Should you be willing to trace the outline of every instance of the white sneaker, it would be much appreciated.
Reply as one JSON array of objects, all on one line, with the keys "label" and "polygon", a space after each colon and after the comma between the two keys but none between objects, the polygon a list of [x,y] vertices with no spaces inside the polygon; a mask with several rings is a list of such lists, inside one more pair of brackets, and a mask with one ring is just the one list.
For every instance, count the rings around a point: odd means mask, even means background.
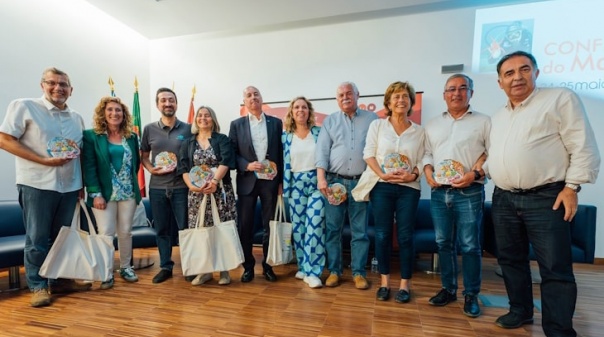
[{"label": "white sneaker", "polygon": [[314,276],[308,276],[304,278],[304,282],[308,284],[309,287],[314,289],[317,288],[321,288],[323,285],[321,281],[318,277]]},{"label": "white sneaker", "polygon": [[226,285],[230,284],[231,281],[230,276],[228,271],[221,271],[220,274],[220,278],[218,282],[219,285]]},{"label": "white sneaker", "polygon": [[196,286],[197,285],[201,285],[212,279],[213,277],[212,273],[208,273],[204,274],[201,274],[197,275],[193,281],[191,281],[191,284]]},{"label": "white sneaker", "polygon": [[303,280],[305,278],[306,274],[304,272],[300,271],[299,271],[295,274],[295,278],[301,280]]}]

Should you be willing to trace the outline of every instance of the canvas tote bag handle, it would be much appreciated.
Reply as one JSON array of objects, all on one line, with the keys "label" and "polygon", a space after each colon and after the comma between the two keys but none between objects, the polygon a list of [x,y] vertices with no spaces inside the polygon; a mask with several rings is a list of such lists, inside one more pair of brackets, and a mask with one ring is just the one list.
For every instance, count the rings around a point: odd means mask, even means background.
[{"label": "canvas tote bag handle", "polygon": [[198,229],[203,227],[204,226],[205,218],[205,211],[207,203],[207,194],[204,194],[204,195],[199,207],[196,225],[195,228]]},{"label": "canvas tote bag handle", "polygon": [[275,210],[275,214],[273,220],[280,222],[285,222],[285,206],[284,201],[282,195],[278,195],[277,205]]},{"label": "canvas tote bag handle", "polygon": [[76,204],[73,218],[72,219],[71,228],[74,230],[81,230],[80,217],[80,209],[82,209],[85,215],[88,222],[88,226],[90,235],[97,235],[94,225],[91,220],[91,218],[87,209],[87,207],[83,199],[79,199],[79,200]]}]

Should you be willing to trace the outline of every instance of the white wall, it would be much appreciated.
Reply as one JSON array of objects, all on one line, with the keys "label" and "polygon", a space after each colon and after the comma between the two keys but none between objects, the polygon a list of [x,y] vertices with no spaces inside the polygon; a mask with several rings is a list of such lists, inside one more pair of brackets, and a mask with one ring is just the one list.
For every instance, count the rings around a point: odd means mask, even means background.
[{"label": "white wall", "polygon": [[[301,94],[313,98],[334,96],[336,85],[348,79],[356,82],[362,94],[382,94],[390,83],[397,80],[410,81],[417,90],[424,91],[423,121],[433,117],[446,107],[441,97],[444,83],[448,75],[440,73],[442,65],[463,64],[469,73],[471,67],[474,15],[475,8],[460,9],[358,22],[271,32],[251,33],[247,35],[215,37],[199,35],[151,41],[151,87],[175,83],[181,102],[188,102],[192,85],[197,85],[196,106],[204,103],[216,109],[224,133],[228,133],[229,122],[238,116],[242,90],[248,85],[255,85],[261,90],[265,101],[287,100]],[[494,74],[471,75],[475,81],[475,94],[471,106],[490,115],[507,100],[499,88]],[[599,208],[597,242],[604,242],[603,220],[604,200],[597,194],[604,188],[604,176],[596,185],[586,185],[580,195],[580,203],[593,204]],[[600,148],[604,148],[604,133],[597,130],[603,126],[601,113],[604,103],[587,97],[585,104],[596,131]],[[596,247],[596,257],[604,257],[604,244]],[[182,103],[179,115],[185,119],[187,106]],[[423,185],[422,198],[429,198],[429,190]],[[491,199],[493,184],[489,184],[486,198]],[[333,110],[338,109],[334,102]]]},{"label": "white wall", "polygon": [[[138,75],[142,121],[149,122],[149,107],[154,105],[149,97],[149,53],[148,40],[98,9],[81,0],[3,0],[0,4],[0,31],[2,31],[2,50],[0,57],[2,68],[0,79],[0,120],[4,119],[9,102],[16,98],[27,97],[41,97],[40,79],[44,68],[54,66],[69,73],[74,90],[67,104],[83,115],[86,123],[86,127],[91,127],[91,119],[94,108],[102,96],[109,95],[108,79],[111,75],[116,85],[116,94],[124,100],[129,107],[133,103],[134,79]],[[0,194],[0,200],[17,199],[15,180],[14,157],[4,151],[0,151]]]}]

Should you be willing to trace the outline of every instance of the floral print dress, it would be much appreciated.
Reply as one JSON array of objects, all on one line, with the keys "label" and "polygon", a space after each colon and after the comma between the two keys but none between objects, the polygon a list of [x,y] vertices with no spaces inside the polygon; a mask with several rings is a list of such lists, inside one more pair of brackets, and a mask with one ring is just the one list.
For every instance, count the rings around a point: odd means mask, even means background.
[{"label": "floral print dress", "polygon": [[[221,222],[232,220],[236,220],[236,211],[235,196],[232,183],[226,184],[219,184],[217,189],[214,195],[218,209],[219,216]],[[194,151],[193,160],[193,165],[207,165],[212,168],[217,168],[219,163],[212,147],[210,145],[207,149],[203,149],[196,141],[196,150]],[[188,222],[189,228],[194,228],[197,223],[200,209],[200,205],[204,195],[201,193],[189,191],[188,196]],[[210,199],[208,199],[205,211],[205,217],[203,227],[210,227],[214,225],[212,217],[212,213]]]}]

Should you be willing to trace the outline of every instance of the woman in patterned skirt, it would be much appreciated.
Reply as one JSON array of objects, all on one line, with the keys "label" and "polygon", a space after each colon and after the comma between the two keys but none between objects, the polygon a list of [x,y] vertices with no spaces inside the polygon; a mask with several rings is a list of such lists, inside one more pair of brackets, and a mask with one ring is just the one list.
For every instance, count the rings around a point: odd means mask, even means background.
[{"label": "woman in patterned skirt", "polygon": [[[220,129],[214,109],[202,105],[197,111],[191,129],[193,136],[182,144],[179,155],[178,172],[183,174],[183,179],[189,188],[188,201],[188,222],[189,228],[195,228],[198,220],[201,202],[205,194],[214,194],[221,222],[236,220],[236,214],[235,197],[229,171],[235,168],[235,157],[230,140],[226,135],[219,133]],[[191,181],[189,173],[193,166],[205,165],[214,171],[213,179],[200,187],[195,186]],[[213,220],[210,201],[206,206],[203,227],[213,226]],[[192,280],[191,285],[200,285],[212,279],[212,273],[198,275]],[[225,285],[230,283],[229,271],[221,271],[218,284]]]}]

